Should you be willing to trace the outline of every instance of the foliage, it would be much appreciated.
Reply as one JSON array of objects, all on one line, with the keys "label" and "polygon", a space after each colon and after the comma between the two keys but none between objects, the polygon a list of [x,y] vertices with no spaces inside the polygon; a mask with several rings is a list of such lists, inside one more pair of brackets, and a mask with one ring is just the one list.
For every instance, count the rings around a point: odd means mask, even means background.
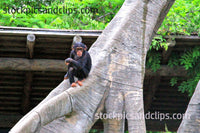
[{"label": "foliage", "polygon": [[148,52],[146,62],[146,66],[147,68],[151,68],[152,71],[155,72],[160,68],[161,58],[161,54],[158,52],[154,50],[150,50],[152,51]]},{"label": "foliage", "polygon": [[[169,60],[168,64],[170,67],[177,66],[183,66],[187,71],[188,79],[180,83],[179,87],[178,85],[179,91],[183,92],[188,92],[189,96],[192,96],[193,93],[199,80],[200,80],[200,46],[195,46],[197,47],[192,48],[189,50],[179,55],[174,56],[175,54],[172,55]],[[173,78],[172,78],[170,82],[172,86],[173,86],[179,82],[177,81],[182,79],[175,77]]]},{"label": "foliage", "polygon": [[[0,0],[0,25],[7,26],[27,27],[38,28],[64,29],[104,29],[120,8],[124,1],[125,0],[104,0],[106,1],[100,0],[99,1],[93,0],[35,0],[37,1],[29,0],[23,0],[19,1],[13,0]],[[174,4],[170,10],[162,25],[158,31],[158,34],[164,35],[175,34],[184,34],[188,35],[193,34],[200,34],[200,24],[199,26],[200,18],[200,5],[199,7],[200,0],[176,0]],[[75,12],[71,13],[69,11],[66,13],[37,13],[13,13],[15,14],[9,13],[5,13],[4,8],[8,7],[12,8],[17,8],[22,6],[25,8],[33,8],[31,7],[40,8],[52,8],[52,9],[65,7],[68,9],[72,9],[77,8],[78,12],[79,11],[86,8],[90,9],[94,8],[98,10],[98,12],[93,11],[81,13],[80,12],[76,13]]]},{"label": "foliage", "polygon": [[89,133],[105,133],[101,130],[95,129],[91,129]]},{"label": "foliage", "polygon": [[152,41],[150,48],[150,51],[152,49],[156,49],[157,51],[162,48],[163,48],[167,51],[169,43],[167,43],[166,39],[163,39],[165,38],[161,35],[157,35],[159,36],[155,36]]},{"label": "foliage", "polygon": [[188,80],[182,82],[180,86],[179,85],[179,90],[182,92],[188,92],[191,97],[193,93],[199,80],[200,80],[200,46],[198,46],[196,47],[191,50],[186,52],[182,55],[180,60],[180,64],[184,66],[184,67],[187,71],[188,75]]},{"label": "foliage", "polygon": [[156,35],[153,39],[149,49],[149,51],[147,55],[146,63],[146,67],[152,69],[153,72],[156,72],[160,67],[161,59],[161,55],[158,51],[161,49],[165,49],[167,51],[169,43],[167,43],[166,39],[163,39],[165,38],[161,35],[157,36]]},{"label": "foliage", "polygon": [[[200,80],[200,46],[196,46],[196,47],[191,48],[182,53],[174,53],[173,51],[168,62],[168,66],[169,66],[172,68],[176,66],[182,66],[187,72],[187,79],[183,80],[182,78],[178,77],[173,77],[170,81],[171,86],[174,86],[178,84],[178,89],[178,90],[182,92],[182,93],[187,92],[189,96],[192,96],[193,93],[199,80]],[[156,45],[153,45],[147,55],[146,66],[147,68],[151,68],[155,73],[160,67],[161,63],[161,53],[158,51],[163,48],[159,46],[159,40]],[[181,83],[179,84],[177,83]]]},{"label": "foliage", "polygon": [[180,60],[180,55],[176,53],[171,53],[171,54],[170,58],[168,62],[168,66],[172,68],[175,66],[179,66],[180,65],[179,58]]},{"label": "foliage", "polygon": [[[1,14],[0,25],[8,26],[23,27],[41,28],[60,29],[104,29],[105,27],[110,21],[114,16],[121,6],[124,0],[108,0],[104,1],[86,0],[56,0],[52,1],[48,0],[39,0],[35,1],[27,0],[18,1],[14,0],[6,1],[8,0],[1,0],[0,5],[0,12]],[[18,13],[13,11],[8,12],[8,8],[12,9],[13,8],[19,8]],[[32,10],[34,12],[29,12],[25,10],[23,14],[21,9],[28,9]],[[41,8],[38,11],[37,8]]]},{"label": "foliage", "polygon": [[173,86],[177,84],[177,79],[178,81],[177,77],[172,77],[174,78],[171,78],[170,82],[171,86]]},{"label": "foliage", "polygon": [[167,15],[158,32],[160,34],[166,35],[173,34],[184,34],[188,35],[193,34],[198,34],[200,37],[200,23],[199,25],[200,19],[200,4],[199,6],[200,0],[176,0],[174,4]]}]

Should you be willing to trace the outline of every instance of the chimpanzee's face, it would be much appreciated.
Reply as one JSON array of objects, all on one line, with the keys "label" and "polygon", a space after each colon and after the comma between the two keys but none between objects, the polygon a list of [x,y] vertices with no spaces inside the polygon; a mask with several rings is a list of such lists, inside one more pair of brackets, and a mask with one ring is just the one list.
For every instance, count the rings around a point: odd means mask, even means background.
[{"label": "chimpanzee's face", "polygon": [[81,47],[77,47],[76,49],[76,53],[78,57],[81,57],[83,53],[83,48]]}]

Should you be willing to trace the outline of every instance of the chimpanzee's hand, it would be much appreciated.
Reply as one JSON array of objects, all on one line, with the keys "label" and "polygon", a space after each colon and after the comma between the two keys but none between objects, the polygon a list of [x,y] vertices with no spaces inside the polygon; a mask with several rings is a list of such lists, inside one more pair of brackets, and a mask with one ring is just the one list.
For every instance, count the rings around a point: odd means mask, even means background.
[{"label": "chimpanzee's hand", "polygon": [[65,63],[69,63],[72,62],[73,59],[71,58],[67,58],[66,60],[65,58]]}]

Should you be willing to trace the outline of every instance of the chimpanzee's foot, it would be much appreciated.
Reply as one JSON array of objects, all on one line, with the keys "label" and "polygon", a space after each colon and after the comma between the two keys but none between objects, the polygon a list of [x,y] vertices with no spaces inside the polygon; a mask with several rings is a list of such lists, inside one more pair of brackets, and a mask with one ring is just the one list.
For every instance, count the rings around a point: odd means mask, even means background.
[{"label": "chimpanzee's foot", "polygon": [[77,81],[78,85],[80,86],[84,85],[82,83],[82,81]]},{"label": "chimpanzee's foot", "polygon": [[64,80],[68,79],[68,77],[64,77]]},{"label": "chimpanzee's foot", "polygon": [[82,82],[86,79],[84,79],[80,81],[78,79],[77,83],[80,85],[78,86],[81,86],[84,84]]},{"label": "chimpanzee's foot", "polygon": [[64,81],[65,80],[69,78],[68,73],[69,72],[67,72],[64,77]]},{"label": "chimpanzee's foot", "polygon": [[71,84],[71,87],[76,87],[77,86],[75,82]]}]

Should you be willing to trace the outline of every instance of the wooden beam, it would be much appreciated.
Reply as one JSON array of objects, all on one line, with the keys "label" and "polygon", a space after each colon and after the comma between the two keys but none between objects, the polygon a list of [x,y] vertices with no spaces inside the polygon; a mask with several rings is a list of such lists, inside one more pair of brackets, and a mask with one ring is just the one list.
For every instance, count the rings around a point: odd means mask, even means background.
[{"label": "wooden beam", "polygon": [[155,72],[154,72],[150,69],[146,69],[145,72],[145,76],[151,75],[153,76],[154,74],[154,76],[158,75],[163,76],[187,76],[187,72],[184,68],[179,66],[179,67],[177,66],[172,68],[166,65],[161,65],[161,68],[159,69]]},{"label": "wooden beam", "polygon": [[200,40],[200,38],[197,34],[195,35],[190,36],[186,35],[173,35],[165,36],[165,38],[173,38],[177,39],[190,40],[197,40],[195,39]]},{"label": "wooden beam", "polygon": [[64,60],[59,60],[41,59],[32,59],[32,60],[21,58],[0,58],[0,70],[8,70],[25,71],[52,71],[61,72],[65,72],[67,71],[67,67],[64,62]]},{"label": "wooden beam", "polygon": [[34,34],[30,34],[28,35],[27,36],[27,41],[26,50],[26,54],[28,58],[33,58],[34,50],[35,40],[36,38]]},{"label": "wooden beam", "polygon": [[29,110],[30,112],[30,95],[32,90],[32,86],[33,76],[32,72],[27,72],[25,75],[25,79],[26,77],[25,82],[23,93],[21,108],[22,108],[22,114],[24,114],[28,113]]},{"label": "wooden beam", "polygon": [[[0,26],[0,35],[19,35],[26,36],[28,34],[34,34],[38,36],[51,36],[58,37],[58,36],[66,38],[66,36],[70,36],[72,37],[76,35],[80,35],[81,36],[84,38],[85,37],[96,38],[101,35],[102,31],[103,30],[66,30],[50,29],[32,28],[18,27],[14,27]],[[174,35],[166,36],[166,39],[171,38],[191,40],[195,39],[200,40],[200,38],[197,34],[192,36],[182,35]]]},{"label": "wooden beam", "polygon": [[[65,72],[67,71],[67,67],[64,62],[64,60],[45,59],[32,59],[32,60],[21,58],[0,58],[0,70],[6,70],[25,71],[44,71],[61,72]],[[146,73],[145,74],[146,76],[150,75],[170,76],[187,76],[187,73],[183,67],[175,67],[171,68],[168,66],[164,65],[156,72],[154,72],[150,69],[146,69]]]},{"label": "wooden beam", "polygon": [[14,35],[26,36],[28,34],[34,34],[38,36],[44,36],[42,37],[47,36],[56,37],[60,36],[58,37],[64,37],[64,38],[68,37],[72,37],[76,35],[80,35],[80,36],[96,38],[101,35],[102,31],[100,30],[66,30],[50,29],[46,29],[32,28],[12,27],[10,27],[0,26],[0,35],[12,35],[16,34]]}]

